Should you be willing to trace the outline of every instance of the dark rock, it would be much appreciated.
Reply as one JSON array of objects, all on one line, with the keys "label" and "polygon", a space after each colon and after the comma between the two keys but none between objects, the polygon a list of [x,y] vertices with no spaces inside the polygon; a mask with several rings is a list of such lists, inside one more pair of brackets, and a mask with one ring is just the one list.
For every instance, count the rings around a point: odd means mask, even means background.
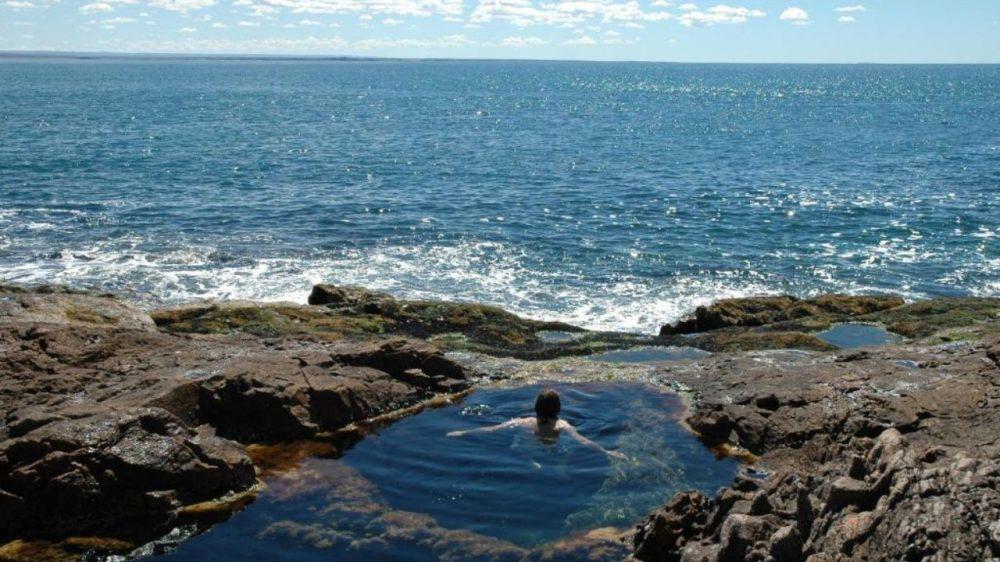
[{"label": "dark rock", "polygon": [[775,531],[775,521],[769,518],[738,513],[727,517],[719,532],[719,546],[718,561],[723,562],[740,562],[753,559],[764,559],[761,555],[754,556],[753,551],[758,551],[762,554],[767,540]]},{"label": "dark rock", "polygon": [[376,313],[380,309],[379,302],[393,299],[389,295],[355,286],[337,286],[326,284],[319,284],[314,286],[308,298],[308,305],[328,305],[338,307],[350,307],[371,308],[364,312]]},{"label": "dark rock", "polygon": [[27,533],[54,536],[102,529],[130,520],[169,519],[171,511],[181,503],[202,501],[251,486],[255,478],[253,465],[237,444],[193,431],[167,412],[151,408],[110,409],[101,415],[53,422],[19,437],[0,443],[0,457],[5,458],[0,484],[8,503],[20,504],[20,515],[6,521],[1,534]]},{"label": "dark rock", "polygon": [[872,503],[873,497],[873,490],[864,482],[848,477],[839,477],[830,484],[830,488],[826,503],[826,509],[837,511],[849,506],[859,506]]},{"label": "dark rock", "polygon": [[686,492],[675,495],[669,504],[655,513],[639,528],[633,539],[636,559],[647,561],[661,560],[672,561],[680,559],[680,551],[691,538],[698,537],[704,530],[707,522],[709,501],[705,496],[697,492]]},{"label": "dark rock", "polygon": [[678,334],[696,333],[730,327],[753,327],[808,318],[818,318],[828,323],[834,319],[851,318],[902,306],[905,302],[898,296],[866,296],[826,295],[810,299],[799,299],[788,295],[779,296],[726,299],[696,309],[694,318],[662,327],[660,334],[664,336]]},{"label": "dark rock", "polygon": [[794,525],[786,525],[778,530],[770,537],[768,550],[771,557],[777,562],[796,562],[802,560],[802,555],[803,541],[798,531]]}]

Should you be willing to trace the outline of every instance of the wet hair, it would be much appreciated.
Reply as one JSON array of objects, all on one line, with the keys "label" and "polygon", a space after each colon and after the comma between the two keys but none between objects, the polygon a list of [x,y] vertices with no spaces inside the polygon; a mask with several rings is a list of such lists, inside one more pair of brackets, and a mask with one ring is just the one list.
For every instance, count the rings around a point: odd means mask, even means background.
[{"label": "wet hair", "polygon": [[556,419],[561,409],[561,403],[559,395],[554,390],[548,389],[539,393],[536,399],[535,406],[536,417],[540,420],[545,421]]}]

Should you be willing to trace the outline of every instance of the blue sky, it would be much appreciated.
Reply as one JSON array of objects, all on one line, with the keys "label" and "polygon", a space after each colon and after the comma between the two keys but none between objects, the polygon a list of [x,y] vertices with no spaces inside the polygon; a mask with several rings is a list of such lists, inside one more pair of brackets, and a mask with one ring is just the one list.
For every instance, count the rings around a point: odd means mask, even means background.
[{"label": "blue sky", "polygon": [[726,3],[661,0],[0,0],[0,51],[22,50],[340,55],[470,58],[508,58],[725,62],[1000,62],[1000,0],[843,0],[736,0]]}]

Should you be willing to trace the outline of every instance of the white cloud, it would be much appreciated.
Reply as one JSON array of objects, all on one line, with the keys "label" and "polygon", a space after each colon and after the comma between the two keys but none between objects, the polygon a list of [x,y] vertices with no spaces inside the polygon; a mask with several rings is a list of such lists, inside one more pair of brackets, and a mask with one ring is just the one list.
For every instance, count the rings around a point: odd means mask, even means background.
[{"label": "white cloud", "polygon": [[564,42],[564,45],[587,46],[596,45],[597,41],[592,38],[588,36],[584,35],[579,37],[568,40]]},{"label": "white cloud", "polygon": [[109,12],[114,9],[111,5],[105,2],[95,2],[88,4],[84,5],[79,8],[79,11],[85,14],[90,14],[100,12]]},{"label": "white cloud", "polygon": [[514,36],[508,37],[501,40],[500,45],[506,47],[521,48],[531,46],[538,46],[547,44],[547,41],[540,38],[532,36],[528,37]]},{"label": "white cloud", "polygon": [[746,22],[751,18],[766,17],[766,13],[760,10],[726,5],[718,5],[703,11],[698,10],[696,6],[692,9],[693,4],[685,4],[679,8],[687,11],[679,17],[680,24],[689,27],[697,25],[704,25],[709,26],[719,24],[741,24]]},{"label": "white cloud", "polygon": [[260,0],[259,3],[290,10],[295,13],[326,14],[365,13],[383,16],[419,16],[424,17],[434,15],[457,16],[462,14],[464,0]]},{"label": "white cloud", "polygon": [[197,28],[191,27],[184,27],[179,30],[180,33],[195,33],[197,30]]},{"label": "white cloud", "polygon": [[612,0],[563,0],[549,3],[543,2],[536,6],[529,0],[481,0],[469,18],[472,23],[486,23],[496,20],[508,21],[516,26],[523,27],[534,25],[553,25],[571,28],[576,25],[592,20],[596,20],[606,23],[615,23],[664,21],[673,17],[670,13],[661,11],[647,11],[641,8],[637,1],[616,2]]},{"label": "white cloud", "polygon": [[797,7],[789,7],[780,14],[779,19],[785,21],[789,21],[795,24],[804,24],[809,22],[809,15],[804,9]]},{"label": "white cloud", "polygon": [[694,11],[698,10],[698,6],[696,4],[692,3],[686,3],[679,6],[678,5],[678,9],[682,11]]},{"label": "white cloud", "polygon": [[322,23],[318,21],[307,19],[303,19],[298,22],[298,25],[305,26],[317,26],[322,25]]},{"label": "white cloud", "polygon": [[102,23],[111,25],[115,25],[131,23],[138,21],[134,18],[122,17],[109,18],[111,19],[102,20]]},{"label": "white cloud", "polygon": [[359,18],[360,20],[365,21],[369,21],[373,19],[373,16],[370,14],[362,14]]},{"label": "white cloud", "polygon": [[215,0],[149,0],[149,5],[170,11],[174,11],[184,13],[190,10],[196,10],[211,6],[215,4]]},{"label": "white cloud", "polygon": [[865,6],[861,5],[855,5],[851,6],[843,6],[835,8],[835,12],[865,12],[866,10]]},{"label": "white cloud", "polygon": [[116,43],[117,50],[126,52],[173,53],[234,53],[257,54],[279,54],[297,52],[342,52],[349,47],[349,43],[338,37],[322,39],[311,36],[303,39],[247,39],[243,40],[225,39],[206,39],[190,37],[179,40],[159,40],[151,39]]},{"label": "white cloud", "polygon": [[253,16],[258,17],[263,17],[274,14],[278,13],[280,11],[279,9],[269,5],[255,4],[257,5],[251,5],[250,8]]},{"label": "white cloud", "polygon": [[237,26],[242,27],[260,27],[261,24],[257,22],[247,21],[239,21],[238,23],[237,21]]},{"label": "white cloud", "polygon": [[211,25],[212,28],[220,29],[224,29],[229,27],[226,23],[216,22]]},{"label": "white cloud", "polygon": [[396,26],[404,23],[406,23],[402,20],[391,18],[385,18],[387,19],[383,19],[381,23],[384,25],[391,26]]},{"label": "white cloud", "polygon": [[30,9],[36,7],[32,2],[15,0],[9,0],[5,2],[5,6],[14,9]]},{"label": "white cloud", "polygon": [[844,24],[854,23],[858,20],[853,16],[840,16],[837,21],[840,23],[846,23]]}]

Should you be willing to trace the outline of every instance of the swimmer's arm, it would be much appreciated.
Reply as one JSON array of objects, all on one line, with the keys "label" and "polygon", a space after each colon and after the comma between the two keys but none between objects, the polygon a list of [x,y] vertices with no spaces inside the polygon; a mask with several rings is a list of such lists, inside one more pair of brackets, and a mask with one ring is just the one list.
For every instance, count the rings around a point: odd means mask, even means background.
[{"label": "swimmer's arm", "polygon": [[474,433],[485,433],[492,432],[524,424],[521,419],[512,419],[502,423],[491,426],[472,429],[468,430],[454,431],[448,432],[446,435],[450,437],[456,437]]},{"label": "swimmer's arm", "polygon": [[622,453],[618,451],[609,451],[597,443],[581,435],[572,425],[565,421],[564,424],[561,424],[561,429],[565,431],[574,439],[583,445],[603,453],[609,456],[617,458],[626,459],[627,457]]}]

